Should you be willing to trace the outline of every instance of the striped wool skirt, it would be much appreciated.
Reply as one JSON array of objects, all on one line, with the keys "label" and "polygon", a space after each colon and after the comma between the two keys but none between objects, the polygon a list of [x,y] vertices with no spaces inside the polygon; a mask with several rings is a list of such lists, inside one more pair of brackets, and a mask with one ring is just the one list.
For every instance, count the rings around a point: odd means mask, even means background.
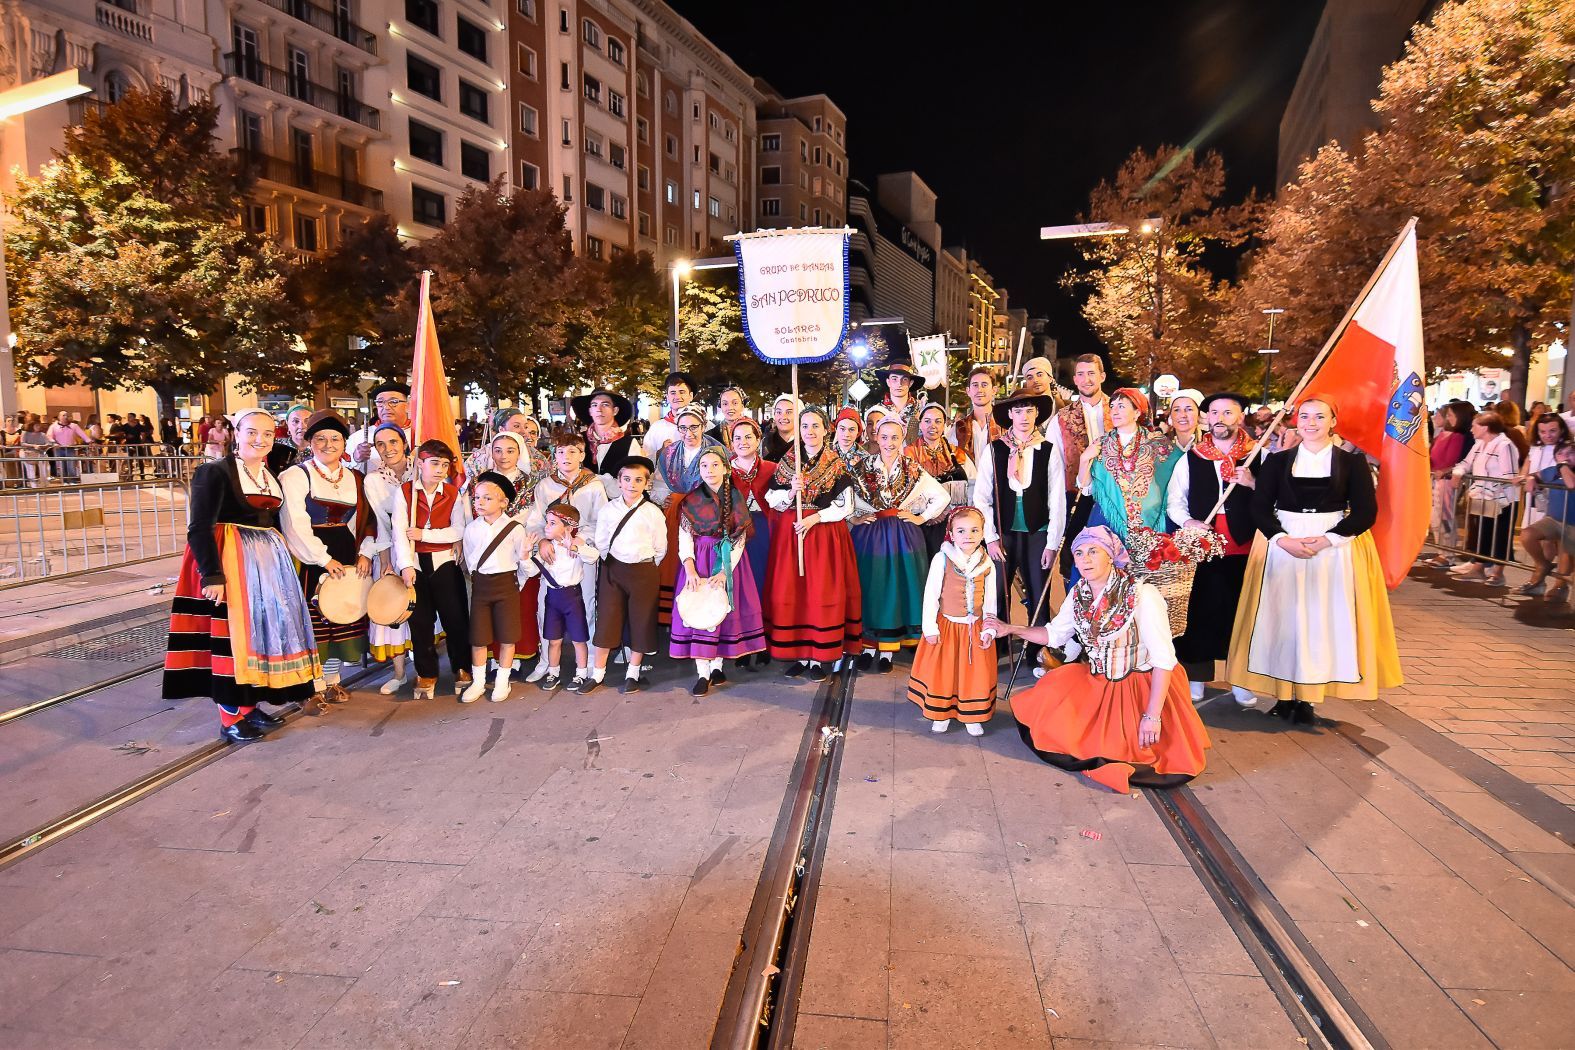
[{"label": "striped wool skirt", "polygon": [[309,698],[321,673],[309,612],[292,559],[280,534],[275,530],[220,523],[214,528],[226,582],[224,602],[214,602],[202,596],[200,571],[189,547],[183,559],[174,596],[162,688],[164,700],[205,697],[228,707],[252,707],[262,700],[278,705]]},{"label": "striped wool skirt", "polygon": [[923,598],[929,563],[924,535],[918,525],[888,513],[867,524],[852,526],[851,535],[862,592],[862,620],[865,646],[887,651],[915,645],[920,637],[923,618]]}]

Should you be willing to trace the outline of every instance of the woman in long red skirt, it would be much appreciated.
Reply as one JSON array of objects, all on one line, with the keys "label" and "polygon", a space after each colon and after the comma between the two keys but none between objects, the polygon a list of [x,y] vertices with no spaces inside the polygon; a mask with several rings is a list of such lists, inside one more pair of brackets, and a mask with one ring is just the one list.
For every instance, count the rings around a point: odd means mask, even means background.
[{"label": "woman in long red skirt", "polygon": [[1191,702],[1188,681],[1175,656],[1165,600],[1158,590],[1127,572],[1127,549],[1110,529],[1102,526],[1083,529],[1071,547],[1080,578],[1051,623],[1043,627],[1017,627],[992,619],[984,626],[999,637],[1014,634],[1030,642],[1065,648],[1069,660],[1082,651],[1088,662],[1068,662],[1053,670],[1011,701],[1021,736],[1041,759],[1064,769],[1081,772],[1115,791],[1126,792],[1130,785],[1171,788],[1188,782],[1204,769],[1208,735]]},{"label": "woman in long red skirt", "polygon": [[[840,670],[843,661],[857,656],[862,649],[861,592],[852,542],[846,520],[853,510],[852,479],[842,458],[827,445],[828,419],[819,409],[808,408],[799,413],[801,449],[789,449],[778,463],[765,496],[774,514],[769,561],[770,589],[764,600],[768,648],[771,658],[791,662],[784,674],[818,682],[828,678],[829,670]],[[798,551],[800,536],[804,544],[801,576]]]}]

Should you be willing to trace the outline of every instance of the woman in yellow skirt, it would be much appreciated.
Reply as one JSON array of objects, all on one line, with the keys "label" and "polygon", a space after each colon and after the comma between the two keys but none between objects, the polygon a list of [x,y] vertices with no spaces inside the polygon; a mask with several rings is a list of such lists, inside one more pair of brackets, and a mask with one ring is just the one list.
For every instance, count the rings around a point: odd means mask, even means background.
[{"label": "woman in yellow skirt", "polygon": [[1377,511],[1373,481],[1365,457],[1335,444],[1336,407],[1326,399],[1308,398],[1297,409],[1296,425],[1300,440],[1295,448],[1272,454],[1257,468],[1253,512],[1259,532],[1253,543],[1234,625],[1226,676],[1230,683],[1278,700],[1269,713],[1299,724],[1317,724],[1313,706],[1327,697],[1354,700],[1377,700],[1379,690],[1403,684],[1387,592],[1371,530]]}]

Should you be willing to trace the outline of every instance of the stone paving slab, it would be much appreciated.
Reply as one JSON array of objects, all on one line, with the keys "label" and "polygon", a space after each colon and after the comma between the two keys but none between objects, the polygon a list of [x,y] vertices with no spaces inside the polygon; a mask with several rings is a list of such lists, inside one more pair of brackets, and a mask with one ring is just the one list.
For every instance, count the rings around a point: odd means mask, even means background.
[{"label": "stone paving slab", "polygon": [[167,612],[182,557],[174,556],[64,579],[48,579],[0,590],[0,661],[9,661],[73,641],[87,639],[120,630],[129,624],[149,620]]},{"label": "stone paving slab", "polygon": [[[1205,713],[1215,745],[1208,768],[1195,784],[1198,797],[1392,1046],[1544,1046],[1559,1010],[1479,1010],[1469,990],[1489,989],[1527,1003],[1574,992],[1575,900],[1521,861],[1519,846],[1566,853],[1568,849],[1478,786],[1434,763],[1424,777],[1437,789],[1421,792],[1412,778],[1387,765],[1388,750],[1376,758],[1336,731],[1288,730],[1272,719],[1214,704]],[[1324,711],[1385,743],[1384,729],[1356,704],[1333,702]],[[1407,757],[1412,775],[1431,760],[1414,754]],[[1496,828],[1512,829],[1501,842]]]},{"label": "stone paving slab", "polygon": [[1391,594],[1406,685],[1384,693],[1386,702],[1575,810],[1575,608],[1550,606],[1543,598],[1522,598],[1475,584],[1457,582],[1440,571],[1418,569]]},{"label": "stone paving slab", "polygon": [[322,718],[302,719],[0,873],[0,1046],[214,1047],[702,1047],[709,1039],[815,687],[752,674],[696,703],[686,669],[666,669],[650,691],[626,697],[609,688],[587,698],[518,684],[509,703],[416,702],[363,692]]},{"label": "stone paving slab", "polygon": [[936,735],[905,696],[906,678],[896,672],[888,677],[860,676],[850,719],[795,1037],[798,1047],[1029,1047],[1162,1045],[1176,1047],[1297,1047],[1295,1030],[1147,800],[1115,794],[1043,764],[1022,745],[1006,704],[978,740],[958,729]]}]

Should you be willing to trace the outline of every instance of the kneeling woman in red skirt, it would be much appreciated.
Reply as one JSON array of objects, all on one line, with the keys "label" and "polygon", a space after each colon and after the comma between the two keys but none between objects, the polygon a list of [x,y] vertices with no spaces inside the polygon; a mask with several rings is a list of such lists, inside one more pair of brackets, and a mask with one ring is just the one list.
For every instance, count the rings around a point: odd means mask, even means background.
[{"label": "kneeling woman in red skirt", "polygon": [[174,597],[162,693],[166,700],[209,697],[218,705],[222,738],[238,742],[254,740],[283,721],[257,708],[259,701],[280,704],[305,700],[314,693],[321,671],[308,606],[292,559],[279,530],[280,485],[264,463],[273,442],[274,422],[267,410],[251,409],[234,416],[235,453],[197,468],[190,484],[188,541]]},{"label": "kneeling woman in red skirt", "polygon": [[[827,416],[816,408],[800,412],[800,447],[787,450],[778,463],[765,495],[773,512],[768,574],[771,584],[763,600],[768,648],[771,658],[790,662],[785,675],[823,682],[828,676],[828,662],[838,671],[843,660],[862,652],[861,587],[847,520],[853,508],[852,479],[843,460],[827,443]],[[803,543],[802,576],[798,559],[799,536]]]},{"label": "kneeling woman in red skirt", "polygon": [[1069,659],[1082,651],[1088,662],[1067,663],[1053,670],[1011,702],[1022,738],[1044,761],[1080,773],[1123,794],[1130,786],[1171,787],[1186,783],[1203,770],[1209,737],[1191,702],[1188,681],[1175,656],[1165,602],[1158,590],[1127,572],[1127,553],[1119,537],[1103,526],[1082,530],[1071,548],[1080,579],[1051,623],[1044,627],[1015,627],[993,619],[985,625],[999,636],[1015,634],[1030,642],[1065,648]]}]

